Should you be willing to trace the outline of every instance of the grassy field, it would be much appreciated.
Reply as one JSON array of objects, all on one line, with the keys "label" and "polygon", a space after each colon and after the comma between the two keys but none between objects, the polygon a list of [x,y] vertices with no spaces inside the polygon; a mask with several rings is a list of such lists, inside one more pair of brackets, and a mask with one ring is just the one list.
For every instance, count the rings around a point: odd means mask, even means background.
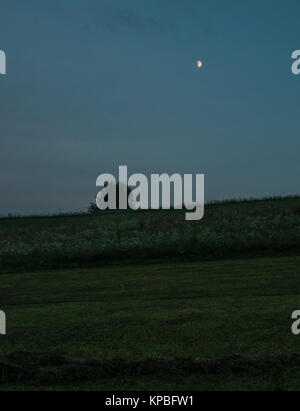
[{"label": "grassy field", "polygon": [[0,273],[50,269],[71,268],[117,264],[124,264],[173,261],[196,261],[265,256],[300,255],[300,196],[280,199],[272,199],[260,201],[231,202],[206,206],[204,219],[199,221],[185,221],[183,211],[154,211],[102,213],[94,215],[58,216],[44,218],[12,218],[0,219]]},{"label": "grassy field", "polygon": [[8,335],[0,339],[1,389],[160,389],[268,389],[283,390],[300,388],[299,357],[299,338],[291,334],[291,313],[299,308],[300,276],[300,256],[227,260],[111,266],[1,274],[0,306],[7,314]]}]

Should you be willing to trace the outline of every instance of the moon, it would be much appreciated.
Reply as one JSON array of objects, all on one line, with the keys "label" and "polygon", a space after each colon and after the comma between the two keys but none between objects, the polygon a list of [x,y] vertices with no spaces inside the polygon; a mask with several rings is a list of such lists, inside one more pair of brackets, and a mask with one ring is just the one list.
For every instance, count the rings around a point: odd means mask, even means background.
[{"label": "moon", "polygon": [[201,60],[198,60],[197,63],[197,67],[200,68],[201,68],[203,64]]}]

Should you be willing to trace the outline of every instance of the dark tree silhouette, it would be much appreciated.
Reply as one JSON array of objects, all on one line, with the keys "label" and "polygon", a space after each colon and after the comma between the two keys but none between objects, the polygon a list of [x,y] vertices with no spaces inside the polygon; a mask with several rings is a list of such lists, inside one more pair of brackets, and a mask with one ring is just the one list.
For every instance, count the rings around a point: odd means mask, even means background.
[{"label": "dark tree silhouette", "polygon": [[[97,206],[96,202],[91,202],[88,208],[88,212],[92,214],[98,213],[102,211]],[[116,184],[116,203],[117,211],[119,208],[119,190],[120,184],[118,181]],[[131,188],[127,186],[127,199],[128,199],[129,195],[132,190]],[[108,194],[107,193],[105,197],[104,198],[106,202],[108,199]],[[106,187],[108,184],[107,182],[104,186]],[[127,200],[128,208],[129,208],[128,200]]]}]

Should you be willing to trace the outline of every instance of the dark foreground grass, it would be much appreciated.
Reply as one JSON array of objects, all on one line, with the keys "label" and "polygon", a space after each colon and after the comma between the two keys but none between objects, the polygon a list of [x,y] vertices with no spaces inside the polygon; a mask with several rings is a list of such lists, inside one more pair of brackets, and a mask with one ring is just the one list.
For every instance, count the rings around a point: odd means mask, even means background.
[{"label": "dark foreground grass", "polygon": [[[1,358],[0,363],[0,380],[3,384],[0,389],[9,389],[8,382],[20,382],[25,381],[29,387],[43,387],[49,389],[52,384],[52,389],[70,389],[81,385],[83,389],[91,389],[97,385],[97,389],[121,389],[128,389],[126,382],[132,385],[131,389],[137,389],[147,382],[152,384],[156,381],[156,385],[152,389],[157,390],[157,381],[159,381],[159,389],[207,389],[207,387],[218,389],[221,381],[225,389],[227,380],[231,381],[238,378],[243,382],[248,378],[257,390],[264,378],[264,383],[260,388],[267,386],[271,389],[283,390],[288,389],[295,389],[291,383],[295,383],[299,377],[300,353],[280,354],[261,356],[234,356],[215,359],[188,358],[156,359],[152,358],[140,360],[125,359],[93,360],[73,359],[54,354],[46,354],[18,352]],[[284,377],[289,376],[290,385],[285,385]],[[235,388],[242,389],[241,385],[237,384]],[[22,387],[16,383],[15,388]],[[145,389],[151,389],[144,385]],[[247,385],[250,390],[251,385]]]},{"label": "dark foreground grass", "polygon": [[0,307],[6,311],[8,334],[0,339],[1,385],[3,389],[143,389],[296,389],[300,387],[299,363],[299,338],[291,334],[291,313],[300,308],[300,257],[290,257],[229,260],[215,262],[122,266],[1,275]]},{"label": "dark foreground grass", "polygon": [[74,382],[71,384],[46,384],[42,386],[29,384],[25,385],[21,383],[14,385],[0,385],[0,391],[33,391],[37,390],[58,391],[86,391],[113,390],[117,391],[121,389],[128,391],[133,390],[158,391],[156,390],[168,391],[177,390],[188,391],[192,390],[201,391],[234,391],[238,390],[245,391],[299,391],[300,371],[296,368],[284,370],[279,374],[263,374],[259,375],[247,374],[208,374],[202,375],[197,374],[170,376],[160,376],[162,375],[131,377],[98,379],[93,381],[79,382]]},{"label": "dark foreground grass", "polygon": [[214,374],[210,375],[177,375],[175,378],[171,376],[164,378],[160,376],[158,385],[158,376],[133,378],[128,377],[120,379],[104,379],[79,383],[46,385],[42,386],[18,384],[19,385],[0,385],[0,391],[41,391],[39,390],[51,391],[117,391],[121,388],[125,391],[135,391],[139,390],[152,391],[170,391],[174,390],[181,391],[189,391],[193,390],[198,391],[299,391],[299,385],[300,375],[299,370],[294,369],[286,372],[284,371],[278,376],[261,375],[259,376],[234,374],[222,375],[218,375]]}]

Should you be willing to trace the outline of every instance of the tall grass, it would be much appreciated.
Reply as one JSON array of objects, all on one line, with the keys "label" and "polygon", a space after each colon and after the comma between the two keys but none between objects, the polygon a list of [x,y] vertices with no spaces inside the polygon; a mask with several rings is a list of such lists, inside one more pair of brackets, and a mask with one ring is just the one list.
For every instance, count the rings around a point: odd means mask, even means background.
[{"label": "tall grass", "polygon": [[287,253],[298,253],[300,249],[300,198],[296,198],[278,199],[253,202],[231,202],[227,204],[213,204],[206,207],[204,219],[200,221],[186,222],[182,212],[171,211],[115,213],[93,216],[67,216],[63,218],[50,219],[0,220],[0,271],[20,269],[35,269],[90,264],[113,263],[126,260],[131,261],[147,261],[157,258],[183,258],[204,259],[240,256],[269,255]]}]

